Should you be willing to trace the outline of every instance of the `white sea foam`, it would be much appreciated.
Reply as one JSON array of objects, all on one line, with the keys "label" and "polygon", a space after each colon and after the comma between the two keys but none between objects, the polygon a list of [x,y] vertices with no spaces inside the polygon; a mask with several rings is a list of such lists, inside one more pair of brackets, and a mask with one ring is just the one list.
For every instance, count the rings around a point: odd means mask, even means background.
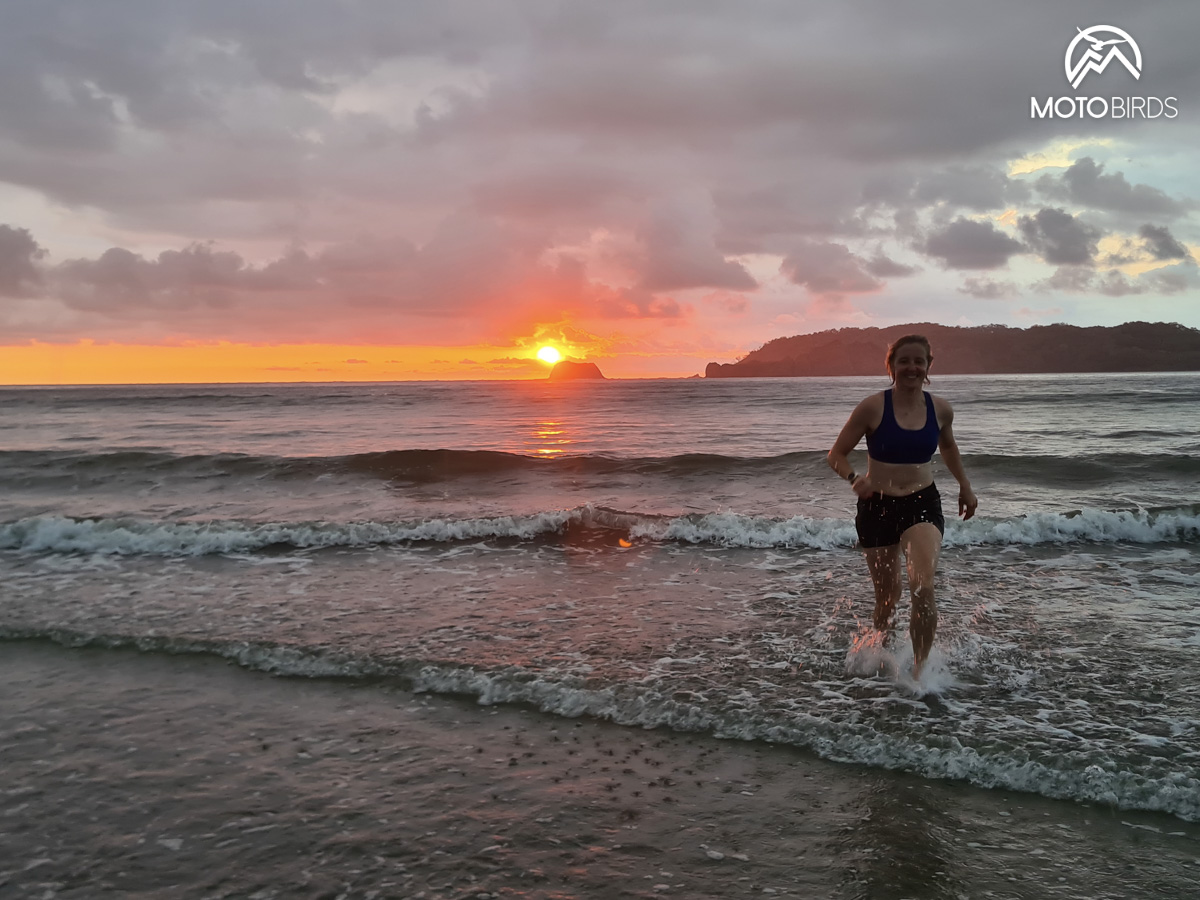
[{"label": "white sea foam", "polygon": [[966,746],[953,736],[882,733],[863,720],[835,721],[807,709],[788,711],[777,707],[768,711],[753,703],[711,707],[695,702],[694,692],[683,696],[647,685],[590,686],[582,678],[510,668],[490,671],[418,660],[390,660],[296,647],[236,642],[182,640],[165,637],[86,635],[63,631],[20,633],[0,631],[0,638],[47,637],[69,646],[99,646],[155,652],[214,654],[249,668],[280,675],[307,677],[392,677],[402,679],[416,692],[473,696],[482,704],[528,704],[548,714],[568,717],[589,716],[624,725],[708,733],[724,739],[761,740],[806,748],[832,761],[914,772],[925,777],[966,781],[984,787],[1023,791],[1058,799],[1101,803],[1121,808],[1167,812],[1189,821],[1200,821],[1200,779],[1181,771],[1155,776],[1125,770],[1094,745],[1042,759]]},{"label": "white sea foam", "polygon": [[984,518],[963,522],[949,522],[945,542],[952,546],[980,544],[1033,544],[1091,542],[1171,543],[1200,540],[1200,515],[1190,510],[1176,510],[1153,513],[1146,511],[1085,509],[1069,514],[1041,512],[1022,517],[997,521]]},{"label": "white sea foam", "polygon": [[[949,518],[944,541],[947,546],[996,545],[1026,545],[1089,542],[1169,543],[1200,540],[1200,515],[1190,509],[1159,512],[1088,509],[1066,514],[1044,512],[1011,519],[976,518],[965,522]],[[788,547],[827,549],[852,546],[857,541],[853,523],[845,519],[797,517],[784,520],[727,513],[720,513],[639,524],[630,531],[634,537],[753,548]]]},{"label": "white sea foam", "polygon": [[856,539],[854,524],[846,519],[797,517],[782,520],[729,513],[714,513],[695,517],[676,518],[665,522],[648,522],[631,528],[631,535],[636,538],[681,541],[689,543],[710,543],[748,548],[803,547],[815,549],[829,549],[852,546]]},{"label": "white sea foam", "polygon": [[[251,552],[279,545],[299,548],[358,547],[414,541],[444,542],[502,538],[529,540],[563,531],[567,526],[626,534],[637,540],[667,541],[747,548],[799,548],[826,550],[852,547],[856,540],[853,523],[845,519],[796,516],[787,519],[726,513],[717,513],[670,518],[640,515],[590,506],[567,510],[554,510],[534,514],[469,518],[435,518],[414,522],[284,522],[262,523],[233,521],[179,522],[132,519],[77,519],[54,515],[33,516],[0,526],[0,549],[39,552],[182,556]],[[1040,513],[1013,519],[951,520],[947,526],[945,546],[1058,544],[1091,542],[1170,543],[1200,540],[1200,514],[1183,510],[1154,513],[1087,509],[1074,514]]]},{"label": "white sea foam", "polygon": [[561,530],[572,515],[566,510],[527,516],[506,516],[472,519],[434,519],[413,523],[245,523],[233,521],[201,522],[162,522],[139,520],[80,520],[57,516],[35,516],[0,526],[0,549],[41,552],[179,556],[250,552],[278,545],[312,549],[335,547],[360,547],[409,541],[455,541],[505,537],[527,539]]}]

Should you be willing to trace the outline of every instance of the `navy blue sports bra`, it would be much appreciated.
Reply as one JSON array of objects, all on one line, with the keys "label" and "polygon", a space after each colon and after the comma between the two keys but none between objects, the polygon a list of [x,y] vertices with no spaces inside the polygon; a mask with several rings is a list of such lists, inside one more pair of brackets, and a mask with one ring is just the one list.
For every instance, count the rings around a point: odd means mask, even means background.
[{"label": "navy blue sports bra", "polygon": [[867,438],[868,453],[871,458],[881,462],[895,464],[921,464],[929,462],[938,446],[940,430],[932,397],[929,393],[923,391],[926,407],[926,421],[923,428],[916,430],[902,429],[896,421],[892,401],[892,389],[884,391],[884,409],[880,425]]}]

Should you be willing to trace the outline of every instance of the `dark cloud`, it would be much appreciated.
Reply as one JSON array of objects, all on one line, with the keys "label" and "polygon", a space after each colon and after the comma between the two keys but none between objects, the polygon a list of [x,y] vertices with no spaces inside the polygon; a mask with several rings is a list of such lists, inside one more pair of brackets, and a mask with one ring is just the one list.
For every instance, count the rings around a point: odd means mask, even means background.
[{"label": "dark cloud", "polygon": [[1155,260],[1184,259],[1190,258],[1190,254],[1187,248],[1172,236],[1167,227],[1145,224],[1140,228],[1138,233],[1144,240],[1146,249]]},{"label": "dark cloud", "polygon": [[200,305],[228,308],[238,294],[310,289],[318,286],[322,265],[302,252],[294,252],[283,258],[259,268],[250,265],[236,252],[215,250],[211,244],[195,244],[180,250],[163,251],[152,261],[123,248],[111,248],[95,259],[69,260],[52,269],[49,275],[58,295],[71,307],[93,310],[115,310],[127,308],[181,310]]},{"label": "dark cloud", "polygon": [[1145,291],[1145,285],[1133,282],[1125,275],[1117,270],[1113,269],[1099,275],[1082,290],[1090,290],[1105,296],[1118,297],[1140,294]]},{"label": "dark cloud", "polygon": [[1097,294],[1113,298],[1151,293],[1170,295],[1200,289],[1200,269],[1192,261],[1153,270],[1132,278],[1117,269],[1110,269],[1102,272],[1086,266],[1061,266],[1052,276],[1033,285],[1034,289],[1042,292],[1053,291],[1084,294]]},{"label": "dark cloud", "polygon": [[970,277],[965,279],[962,285],[958,288],[957,292],[980,299],[1002,299],[1017,296],[1020,292],[1017,286],[1011,282],[998,282],[990,279],[978,277]]},{"label": "dark cloud", "polygon": [[[791,212],[794,221],[835,223],[849,215],[869,180],[903,165],[909,203],[945,203],[976,211],[1000,208],[1021,189],[992,161],[946,162],[1024,140],[1039,142],[1079,126],[1002,114],[1025,109],[1030,91],[1059,87],[1053,64],[1076,17],[1029,2],[1040,24],[1032,36],[1028,19],[1007,9],[974,9],[968,23],[930,13],[919,20],[890,4],[816,12],[785,3],[761,4],[750,17],[735,4],[500,4],[459,0],[395,10],[387,4],[358,2],[348,11],[317,0],[294,0],[283,17],[271,6],[230,1],[128,0],[117,14],[82,0],[61,0],[10,11],[0,41],[0,132],[14,143],[0,158],[0,174],[60,199],[141,213],[220,197],[285,203],[308,200],[320,191],[408,202],[430,190],[450,203],[472,192],[488,209],[526,213],[555,209],[575,195],[593,209],[610,185],[659,183],[669,191],[685,176],[738,196],[813,193]],[[388,70],[393,81],[376,83],[386,111],[334,102]],[[1190,49],[1170,31],[1155,44],[1158,61],[1188,61]],[[1188,76],[1176,91],[1195,81],[1194,66],[1176,66]],[[805,177],[819,163],[821,179]],[[970,38],[987,33],[986,47]]]},{"label": "dark cloud", "polygon": [[1190,258],[1185,261],[1174,265],[1162,267],[1145,273],[1139,278],[1147,285],[1150,290],[1166,294],[1176,294],[1186,292],[1194,292],[1200,289],[1200,268]]},{"label": "dark cloud", "polygon": [[1050,264],[1075,266],[1091,264],[1096,253],[1098,242],[1103,235],[1100,231],[1061,209],[1043,208],[1034,215],[1020,217],[1019,228],[1028,245]]},{"label": "dark cloud", "polygon": [[[1063,92],[1062,51],[1080,23],[1077,9],[1027,0],[970,9],[932,0],[818,6],[773,0],[746,8],[732,2],[493,3],[482,0],[396,5],[372,0],[292,0],[287,5],[231,0],[125,0],[115,5],[76,0],[9,4],[0,33],[0,181],[99,224],[78,227],[127,248],[53,267],[0,237],[0,291],[46,291],[77,320],[45,308],[46,329],[138,329],[181,335],[232,335],[242,314],[255,337],[270,333],[272,320],[290,331],[387,333],[472,335],[534,316],[557,322],[566,314],[684,319],[694,312],[670,293],[696,289],[722,291],[722,301],[705,304],[716,332],[757,286],[741,256],[779,256],[791,281],[824,298],[862,295],[919,270],[895,258],[915,246],[951,270],[1000,268],[1025,248],[1010,233],[970,216],[1010,210],[1029,219],[1030,242],[1052,263],[1095,258],[1086,227],[1041,222],[1039,206],[1061,206],[1125,235],[1144,222],[1169,222],[1173,232],[1144,232],[1127,255],[1167,260],[1198,239],[1190,202],[1154,173],[1197,133],[1195,117],[1150,123],[1029,120],[1028,98]],[[1192,45],[1200,9],[1181,2],[1156,5],[1135,31],[1149,62],[1138,92],[1189,97],[1200,91],[1200,63]],[[1009,177],[1007,164],[1062,137],[1100,139],[1118,136],[1057,176]],[[1134,183],[1101,156],[1109,145],[1133,153],[1156,140]],[[1128,10],[1116,0],[1089,5],[1088,21],[1119,20]],[[1110,92],[1124,85],[1107,74],[1088,81]],[[69,241],[38,233],[52,252]]]},{"label": "dark cloud", "polygon": [[1171,198],[1161,190],[1145,184],[1130,184],[1122,173],[1104,174],[1105,166],[1088,157],[1082,157],[1060,175],[1044,175],[1036,180],[1035,186],[1039,193],[1050,199],[1117,213],[1174,217],[1185,214],[1193,205]]},{"label": "dark cloud", "polygon": [[993,223],[969,220],[960,217],[949,225],[930,236],[921,248],[924,253],[941,261],[946,268],[957,269],[992,269],[1005,266],[1011,257],[1024,251],[1025,247],[1018,241],[997,229]]},{"label": "dark cloud", "polygon": [[654,292],[681,290],[704,287],[750,290],[757,287],[757,283],[739,263],[727,261],[713,251],[706,252],[699,248],[679,246],[657,252],[649,262],[642,285],[647,291]]},{"label": "dark cloud", "polygon": [[713,235],[716,224],[710,201],[705,196],[674,197],[671,202],[662,204],[640,234],[646,258],[640,262],[640,287],[650,293],[708,287],[736,290],[752,290],[758,285],[741,264],[726,259],[715,247]]},{"label": "dark cloud", "polygon": [[46,251],[36,242],[28,230],[0,224],[0,296],[18,297],[27,296],[36,289],[41,280],[41,273],[37,266],[37,261],[45,256]]},{"label": "dark cloud", "polygon": [[[1033,284],[1032,289],[1039,292],[1056,291],[1070,293],[1083,293],[1092,290],[1097,278],[1096,270],[1087,266],[1060,266],[1052,275]],[[1113,269],[1111,274],[1115,274],[1119,279],[1125,277]]]},{"label": "dark cloud", "polygon": [[1021,182],[1011,179],[997,168],[954,166],[928,174],[921,178],[913,187],[910,198],[918,207],[943,203],[958,208],[965,208],[977,212],[985,212],[1003,208],[1011,203],[1025,200],[1029,195],[1029,188]]},{"label": "dark cloud", "polygon": [[195,244],[148,258],[124,248],[111,248],[94,258],[76,258],[51,266],[40,261],[43,253],[27,230],[0,226],[0,289],[11,287],[24,295],[34,283],[55,302],[44,304],[41,315],[27,311],[7,321],[0,308],[0,330],[15,340],[67,337],[76,328],[101,338],[135,327],[138,339],[158,339],[181,334],[221,340],[406,342],[432,339],[447,319],[466,340],[505,339],[532,320],[554,321],[568,315],[609,319],[684,317],[689,309],[675,300],[644,290],[620,290],[590,281],[580,263],[564,256],[551,263],[539,262],[540,245],[526,245],[497,226],[457,219],[446,222],[433,239],[420,249],[403,241],[347,243],[312,252],[296,247],[274,260],[254,265],[235,251],[219,250],[211,244]]},{"label": "dark cloud", "polygon": [[542,166],[498,172],[491,179],[476,186],[473,191],[475,206],[483,212],[506,217],[540,219],[594,214],[613,204],[644,193],[646,188],[628,175],[598,162],[574,161],[555,167]]},{"label": "dark cloud", "polygon": [[795,247],[781,264],[781,270],[793,283],[804,286],[813,294],[835,299],[847,294],[873,292],[882,288],[884,283],[869,273],[869,263],[854,254],[844,245],[824,242],[803,242]]},{"label": "dark cloud", "polygon": [[1146,293],[1147,285],[1137,279],[1131,279],[1119,270],[1113,269],[1101,272],[1086,266],[1064,266],[1055,271],[1050,277],[1035,284],[1032,288],[1040,292],[1054,291],[1077,294],[1097,294],[1109,297],[1121,297]]},{"label": "dark cloud", "polygon": [[879,278],[907,277],[920,272],[920,267],[904,265],[887,257],[882,251],[878,251],[875,255],[865,261],[864,268],[870,274]]},{"label": "dark cloud", "polygon": [[1186,245],[1176,239],[1167,227],[1146,223],[1137,230],[1140,240],[1127,237],[1121,239],[1119,247],[1105,255],[1101,261],[1103,265],[1112,267],[1138,263],[1160,262],[1175,259],[1191,262],[1192,258]]}]

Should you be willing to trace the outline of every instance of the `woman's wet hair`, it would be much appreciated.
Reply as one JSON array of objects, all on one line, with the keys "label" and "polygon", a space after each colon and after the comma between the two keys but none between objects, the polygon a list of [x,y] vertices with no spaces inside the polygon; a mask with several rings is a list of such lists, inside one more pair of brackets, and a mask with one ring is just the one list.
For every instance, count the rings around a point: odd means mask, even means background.
[{"label": "woman's wet hair", "polygon": [[[885,362],[886,369],[892,381],[895,382],[894,362],[897,351],[902,346],[908,344],[921,344],[925,350],[927,362],[932,364],[933,358],[930,342],[924,335],[912,334],[900,337],[889,346]],[[926,375],[924,382],[929,384],[929,379]]]}]

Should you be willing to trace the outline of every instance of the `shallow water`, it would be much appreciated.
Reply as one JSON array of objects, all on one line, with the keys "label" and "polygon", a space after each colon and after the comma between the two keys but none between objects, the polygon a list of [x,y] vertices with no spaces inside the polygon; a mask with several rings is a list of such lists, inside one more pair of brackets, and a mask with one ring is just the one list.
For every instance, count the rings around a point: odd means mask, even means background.
[{"label": "shallow water", "polygon": [[16,898],[105,896],[493,898],[823,896],[849,898],[1108,898],[1189,897],[1200,874],[1200,830],[1169,816],[1134,813],[831,763],[794,748],[551,717],[524,708],[492,707],[404,690],[390,683],[268,678],[196,657],[105,651],[66,651],[38,642],[9,644],[0,660],[0,676],[13,689],[0,696],[0,736],[7,773],[0,830],[0,892]]},{"label": "shallow water", "polygon": [[[666,739],[721,747],[728,765],[750,765],[767,743],[808,767],[826,760],[854,797],[864,779],[893,792],[1019,791],[1024,804],[1048,803],[1053,821],[1075,821],[1053,799],[1188,830],[1200,817],[1200,557],[1200,378],[1198,374],[937,379],[957,408],[955,430],[982,506],[972,522],[949,521],[937,581],[940,624],[932,663],[919,686],[909,680],[905,609],[894,646],[884,651],[870,629],[871,589],[852,529],[852,496],[823,460],[854,399],[880,386],[870,379],[342,386],[268,386],[0,390],[0,651],[46,640],[80,655],[46,650],[59,666],[101,670],[109,657],[121,696],[130,651],[157,654],[145,721],[172,716],[189,689],[205,703],[227,690],[208,680],[226,669],[181,660],[196,653],[267,673],[327,679],[311,690],[358,699],[380,689],[452,695],[539,710],[523,727],[541,743],[579,717],[628,741],[650,726]],[[299,691],[305,682],[241,674],[238,691]],[[423,746],[448,753],[460,739],[431,725]],[[66,731],[56,753],[92,753],[86,734]],[[475,747],[491,742],[486,717],[472,723]],[[110,746],[87,765],[122,767]],[[934,462],[944,497],[953,500],[953,480]],[[261,727],[283,730],[262,701]],[[1180,857],[1170,857],[1176,879],[1193,874]],[[199,763],[180,750],[180,771]]]}]

